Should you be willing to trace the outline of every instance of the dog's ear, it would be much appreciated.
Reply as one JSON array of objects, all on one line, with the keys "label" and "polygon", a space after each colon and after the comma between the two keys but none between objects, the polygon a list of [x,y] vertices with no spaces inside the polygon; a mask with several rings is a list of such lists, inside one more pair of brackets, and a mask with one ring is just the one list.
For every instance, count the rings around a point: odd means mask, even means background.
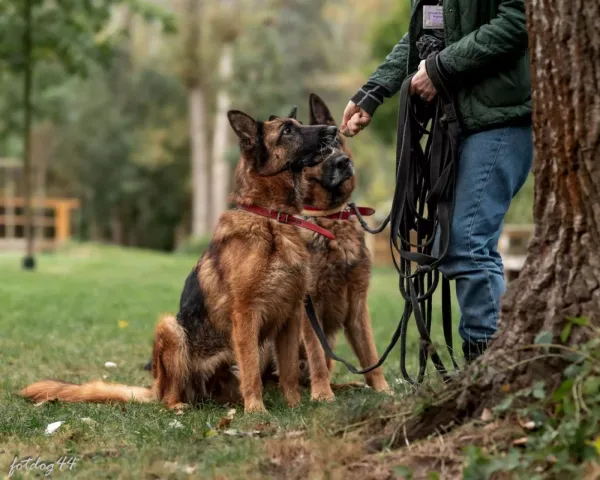
[{"label": "dog's ear", "polygon": [[289,115],[288,114],[288,118],[296,119],[297,113],[297,106],[294,105]]},{"label": "dog's ear", "polygon": [[227,115],[231,126],[240,140],[249,144],[253,143],[257,135],[258,127],[257,122],[250,116],[240,111],[234,110],[230,110]]},{"label": "dog's ear", "polygon": [[336,126],[336,122],[332,116],[329,109],[323,100],[315,93],[311,93],[309,99],[310,121],[310,125],[329,125]]}]

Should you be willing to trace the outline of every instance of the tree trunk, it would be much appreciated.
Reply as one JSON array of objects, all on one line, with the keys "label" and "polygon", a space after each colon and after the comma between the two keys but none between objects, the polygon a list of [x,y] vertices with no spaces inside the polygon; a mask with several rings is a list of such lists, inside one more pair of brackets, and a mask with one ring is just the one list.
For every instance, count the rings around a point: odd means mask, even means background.
[{"label": "tree trunk", "polygon": [[219,83],[221,87],[217,95],[217,108],[213,140],[212,163],[212,206],[211,223],[214,227],[219,217],[227,208],[227,201],[229,186],[229,166],[226,157],[228,142],[229,125],[227,119],[227,112],[230,107],[231,101],[229,93],[228,86],[232,74],[233,48],[230,43],[226,43],[223,47],[219,67]]},{"label": "tree trunk", "polygon": [[208,234],[209,212],[208,175],[207,116],[206,103],[204,93],[201,87],[197,86],[189,91],[190,129],[192,164],[192,235],[198,237]]},{"label": "tree trunk", "polygon": [[47,211],[45,205],[48,164],[53,154],[54,146],[55,133],[51,123],[47,122],[40,123],[32,130],[31,147],[31,161],[34,168],[35,190],[34,198],[39,202],[34,210],[35,214],[34,222],[35,226],[34,238],[38,241],[44,241],[46,229]]},{"label": "tree trunk", "polygon": [[187,27],[187,33],[185,41],[185,66],[184,77],[188,86],[189,104],[190,131],[192,166],[192,235],[198,237],[206,235],[209,230],[210,197],[209,192],[209,156],[207,126],[207,105],[202,77],[201,32],[201,22],[202,0],[188,0],[185,19]]},{"label": "tree trunk", "polygon": [[25,213],[26,217],[25,224],[26,250],[26,255],[23,261],[23,268],[27,270],[33,270],[35,267],[34,252],[34,228],[32,202],[32,185],[31,144],[31,125],[32,107],[31,102],[33,65],[32,64],[32,0],[25,0],[24,5],[24,23],[23,46],[24,68],[23,101],[24,114],[23,137],[23,146],[24,180],[23,189],[25,200]]},{"label": "tree trunk", "polygon": [[[597,64],[600,57],[600,38],[598,34],[600,1],[568,0],[533,0],[528,11],[533,90],[535,162],[534,221],[535,227],[524,269],[517,280],[510,286],[503,300],[500,324],[501,333],[494,343],[490,359],[502,359],[513,347],[531,344],[539,331],[551,331],[556,342],[567,317],[587,316],[594,325],[600,325],[600,71]],[[576,344],[585,340],[586,329],[574,329],[570,342]],[[513,359],[532,353],[523,351]]]}]

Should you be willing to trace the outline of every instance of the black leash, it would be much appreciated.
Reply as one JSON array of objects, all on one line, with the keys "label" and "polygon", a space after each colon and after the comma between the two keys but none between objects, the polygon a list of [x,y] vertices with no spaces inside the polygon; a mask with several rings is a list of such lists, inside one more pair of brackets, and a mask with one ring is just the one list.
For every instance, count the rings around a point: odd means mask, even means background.
[{"label": "black leash", "polygon": [[[306,313],[327,356],[342,363],[354,374],[364,374],[382,365],[393,348],[400,339],[400,366],[403,377],[412,385],[420,384],[425,376],[428,357],[445,381],[450,377],[430,338],[432,319],[432,296],[439,283],[440,275],[437,267],[444,258],[449,247],[450,225],[454,204],[454,192],[460,128],[453,97],[438,67],[437,55],[433,53],[426,58],[427,72],[438,93],[434,102],[430,103],[410,97],[411,76],[404,81],[400,90],[400,99],[396,156],[396,186],[390,213],[379,228],[371,229],[354,204],[348,204],[354,211],[363,229],[373,234],[380,233],[390,224],[390,248],[395,268],[399,274],[399,289],[405,301],[404,311],[390,343],[376,364],[360,370],[338,356],[331,350],[309,295],[306,300]],[[406,336],[409,321],[413,314],[420,337],[419,368],[416,382],[408,373],[406,367]],[[453,354],[451,296],[449,279],[442,277],[442,311],[444,338],[454,369],[459,369]],[[433,255],[435,234],[439,235],[439,255]],[[424,151],[420,143],[424,135],[429,135]],[[416,243],[411,243],[411,232],[417,233]],[[430,121],[432,126],[427,130]]]}]

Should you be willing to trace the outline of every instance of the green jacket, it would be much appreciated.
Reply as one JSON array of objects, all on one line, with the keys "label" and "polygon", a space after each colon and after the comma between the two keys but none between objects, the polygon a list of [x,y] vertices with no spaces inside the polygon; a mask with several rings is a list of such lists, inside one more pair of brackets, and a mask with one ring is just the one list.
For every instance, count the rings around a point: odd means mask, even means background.
[{"label": "green jacket", "polygon": [[[458,108],[464,128],[470,133],[513,124],[523,124],[531,121],[531,86],[524,0],[443,0],[444,32],[446,47],[439,55],[445,73],[457,94]],[[409,31],[399,42],[385,60],[370,77],[369,82],[385,87],[392,95],[397,92],[407,75],[417,70],[420,61],[415,43],[423,31],[422,3],[435,4],[421,0],[411,1],[413,5]]]}]

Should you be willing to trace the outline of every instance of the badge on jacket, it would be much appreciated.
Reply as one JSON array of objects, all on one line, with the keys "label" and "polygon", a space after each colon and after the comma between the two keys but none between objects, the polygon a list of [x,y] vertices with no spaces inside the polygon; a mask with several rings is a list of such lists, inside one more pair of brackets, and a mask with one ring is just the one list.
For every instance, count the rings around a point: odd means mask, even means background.
[{"label": "badge on jacket", "polygon": [[443,18],[443,6],[439,5],[432,6],[425,5],[423,8],[423,29],[442,29],[442,31],[444,27]]}]

